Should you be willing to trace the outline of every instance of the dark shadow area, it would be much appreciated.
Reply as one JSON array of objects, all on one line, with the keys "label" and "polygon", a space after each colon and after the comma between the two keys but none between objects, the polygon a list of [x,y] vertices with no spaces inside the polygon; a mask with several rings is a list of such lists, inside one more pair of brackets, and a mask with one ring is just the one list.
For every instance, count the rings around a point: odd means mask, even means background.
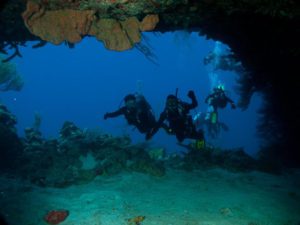
[{"label": "dark shadow area", "polygon": [[8,224],[5,219],[3,215],[0,214],[0,225],[8,225]]}]

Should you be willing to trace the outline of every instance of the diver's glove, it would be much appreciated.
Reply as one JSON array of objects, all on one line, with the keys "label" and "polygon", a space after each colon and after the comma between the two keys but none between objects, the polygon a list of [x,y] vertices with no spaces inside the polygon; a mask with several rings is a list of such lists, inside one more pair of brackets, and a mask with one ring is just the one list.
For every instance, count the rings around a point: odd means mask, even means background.
[{"label": "diver's glove", "polygon": [[168,134],[174,134],[174,133],[173,129],[169,128],[166,130]]},{"label": "diver's glove", "polygon": [[104,119],[105,121],[108,117],[108,113],[105,113],[104,115]]},{"label": "diver's glove", "polygon": [[192,99],[195,99],[196,97],[194,91],[190,90],[188,93],[188,97]]}]

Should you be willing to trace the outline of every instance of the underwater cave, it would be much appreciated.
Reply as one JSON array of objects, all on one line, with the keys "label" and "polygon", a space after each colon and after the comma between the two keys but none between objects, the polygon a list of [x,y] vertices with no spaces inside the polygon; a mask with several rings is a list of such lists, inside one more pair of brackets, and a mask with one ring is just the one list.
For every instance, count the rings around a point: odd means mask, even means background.
[{"label": "underwater cave", "polygon": [[[230,224],[243,225],[286,224],[299,225],[299,172],[300,158],[298,153],[297,132],[299,125],[299,106],[297,77],[299,57],[299,6],[293,1],[245,1],[241,2],[217,0],[190,1],[182,0],[143,0],[139,1],[123,0],[69,0],[15,0],[1,2],[0,7],[0,137],[1,160],[0,167],[0,214],[11,224],[75,224],[79,222],[87,224]],[[130,94],[143,94],[157,121],[168,105],[167,96],[172,94],[178,98],[177,102],[194,102],[189,90],[194,91],[198,105],[189,111],[189,119],[184,124],[187,128],[205,132],[198,147],[198,138],[191,138],[186,130],[183,143],[166,118],[168,129],[161,129],[149,140],[145,140],[149,132],[141,132],[140,127],[122,116],[115,118],[105,117],[112,112],[128,105],[123,96]],[[226,107],[215,109],[207,98],[217,89],[223,91],[230,100]],[[14,210],[22,201],[26,201],[27,209],[21,206]],[[95,202],[98,198],[104,199],[103,203]],[[38,214],[32,219],[34,210]],[[93,214],[86,217],[90,210]],[[249,202],[248,207],[242,202]]]}]

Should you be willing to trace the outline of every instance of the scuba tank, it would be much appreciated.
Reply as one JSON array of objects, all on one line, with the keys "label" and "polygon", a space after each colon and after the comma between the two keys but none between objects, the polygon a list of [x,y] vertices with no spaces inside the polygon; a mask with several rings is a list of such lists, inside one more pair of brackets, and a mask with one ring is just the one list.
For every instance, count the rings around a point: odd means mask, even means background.
[{"label": "scuba tank", "polygon": [[209,119],[211,119],[211,123],[214,124],[218,123],[217,122],[217,113],[216,112],[212,112],[211,114],[211,118]]}]

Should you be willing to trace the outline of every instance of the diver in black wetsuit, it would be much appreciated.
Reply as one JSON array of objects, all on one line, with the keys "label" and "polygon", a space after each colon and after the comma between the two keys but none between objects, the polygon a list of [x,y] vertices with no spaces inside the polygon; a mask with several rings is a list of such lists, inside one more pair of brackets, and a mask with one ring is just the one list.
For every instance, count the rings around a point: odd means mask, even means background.
[{"label": "diver in black wetsuit", "polygon": [[189,138],[201,141],[202,143],[204,138],[202,130],[197,131],[192,119],[192,118],[189,114],[189,110],[196,108],[198,104],[196,97],[193,91],[188,91],[188,97],[192,100],[192,104],[180,101],[175,95],[170,95],[167,97],[166,104],[164,111],[162,112],[158,121],[154,128],[149,132],[147,133],[146,138],[148,140],[155,134],[162,125],[165,120],[169,121],[168,122],[168,126],[170,130],[169,133],[174,134],[179,142],[182,142],[185,138]]},{"label": "diver in black wetsuit", "polygon": [[138,129],[140,133],[146,133],[148,132],[155,126],[156,122],[155,117],[152,110],[150,105],[142,95],[137,95],[129,94],[124,98],[125,106],[121,107],[121,108],[114,112],[109,113],[105,113],[104,118],[105,120],[109,118],[113,118],[122,115],[124,115],[129,125],[133,125],[134,126]]}]

